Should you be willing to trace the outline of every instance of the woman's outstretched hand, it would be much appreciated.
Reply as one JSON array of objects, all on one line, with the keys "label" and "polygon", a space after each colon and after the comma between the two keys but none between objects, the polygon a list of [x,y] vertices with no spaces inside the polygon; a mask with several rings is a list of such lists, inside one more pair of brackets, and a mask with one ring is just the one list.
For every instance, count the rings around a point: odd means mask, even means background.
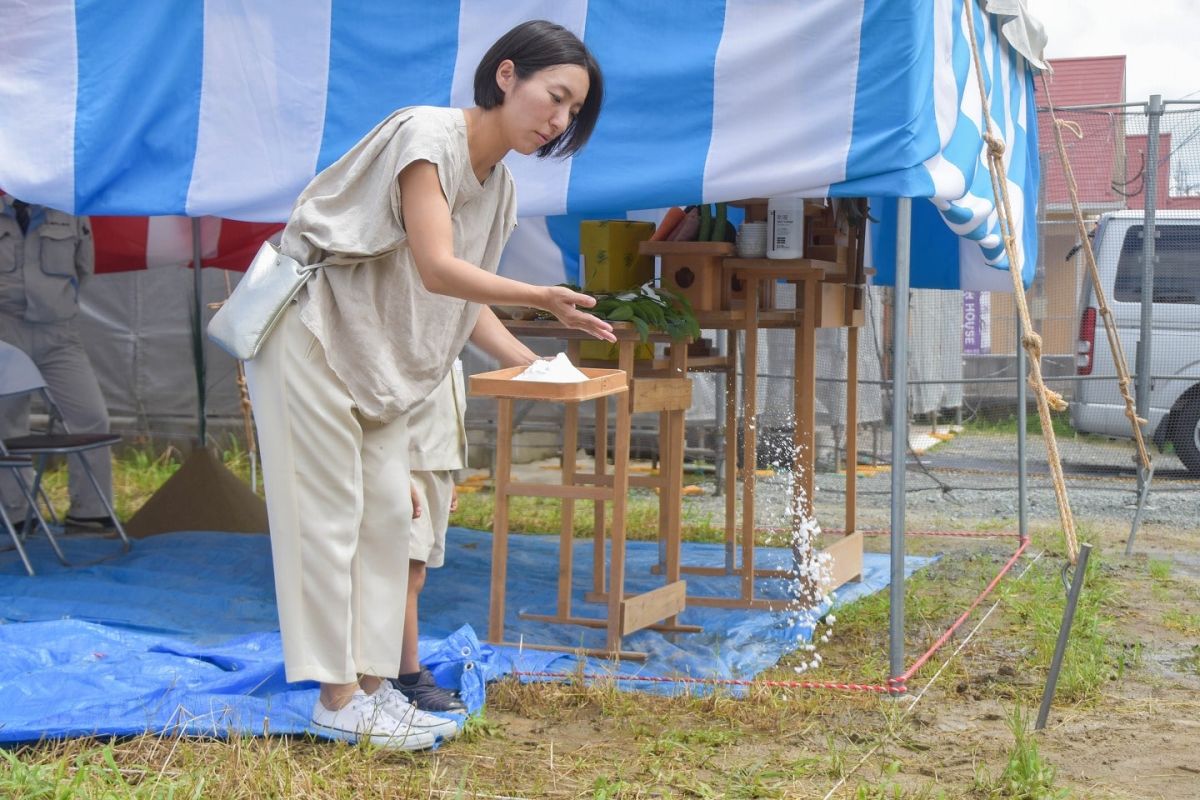
[{"label": "woman's outstretched hand", "polygon": [[614,343],[616,338],[611,324],[591,314],[579,310],[579,307],[590,308],[596,304],[595,298],[560,286],[545,287],[547,300],[543,308],[552,314],[561,322],[568,327],[585,331],[595,338]]}]

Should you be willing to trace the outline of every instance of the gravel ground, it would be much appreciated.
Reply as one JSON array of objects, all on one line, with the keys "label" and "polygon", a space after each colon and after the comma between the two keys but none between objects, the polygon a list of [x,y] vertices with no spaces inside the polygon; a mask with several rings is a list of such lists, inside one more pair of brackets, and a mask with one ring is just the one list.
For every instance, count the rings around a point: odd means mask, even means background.
[{"label": "gravel ground", "polygon": [[[1018,512],[1015,436],[1010,434],[964,432],[918,456],[910,453],[906,477],[906,525],[910,531],[993,528],[1016,531]],[[1078,522],[1131,524],[1138,491],[1131,443],[1087,437],[1060,442],[1072,510]],[[1175,457],[1152,452],[1156,470],[1142,523],[1192,529],[1200,518],[1200,481],[1189,476]],[[890,524],[891,474],[885,462],[874,468],[861,466],[857,486],[857,528],[886,529]],[[1058,525],[1058,511],[1041,438],[1028,438],[1028,511],[1030,525]],[[780,469],[773,474],[760,476],[756,492],[756,525],[762,528],[785,527],[791,475]],[[845,522],[845,474],[818,468],[815,507],[818,522],[825,528],[842,528]],[[720,520],[725,512],[725,497],[718,494],[712,472],[689,472],[687,482],[701,488],[701,493],[684,497],[684,518]],[[515,478],[536,482],[557,482],[557,458],[514,465]],[[881,460],[890,455],[890,443],[884,434],[879,450]],[[578,469],[591,471],[591,460],[581,450]],[[634,470],[650,468],[647,462],[635,462]]]},{"label": "gravel ground", "polygon": [[[906,522],[910,528],[930,526],[948,529],[1010,524],[1015,528],[1018,511],[1016,462],[1017,440],[1012,434],[962,433],[918,456],[910,453],[906,477]],[[1137,495],[1132,443],[1080,437],[1060,443],[1069,498],[1075,518],[1080,521],[1132,521]],[[1200,481],[1189,476],[1175,456],[1152,452],[1156,471],[1143,523],[1192,528],[1200,516]],[[1058,525],[1058,510],[1041,437],[1030,437],[1027,442],[1029,523]],[[861,469],[857,483],[858,527],[888,527],[890,518],[891,474],[884,463],[882,470]],[[845,474],[818,470],[815,506],[818,519],[825,527],[839,527],[844,524]],[[757,525],[769,526],[782,524],[782,511],[786,506],[791,481],[785,471],[759,479],[756,506]],[[724,514],[724,498],[716,495],[712,477],[697,482],[705,494],[686,498],[685,505],[688,514]],[[891,453],[886,435],[879,449],[884,458]]]}]

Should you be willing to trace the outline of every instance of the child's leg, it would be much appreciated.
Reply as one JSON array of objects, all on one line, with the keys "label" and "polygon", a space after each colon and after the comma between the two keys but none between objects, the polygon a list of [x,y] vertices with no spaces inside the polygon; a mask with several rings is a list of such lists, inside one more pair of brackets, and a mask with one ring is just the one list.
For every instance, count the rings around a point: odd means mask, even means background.
[{"label": "child's leg", "polygon": [[409,565],[407,601],[400,667],[400,674],[405,675],[419,672],[420,668],[418,653],[418,599],[425,582],[426,566],[424,561],[410,560]]},{"label": "child's leg", "polygon": [[408,582],[404,629],[399,674],[404,675],[418,672],[420,668],[418,657],[419,626],[418,621],[418,598],[425,582],[426,566],[431,557],[437,558],[435,565],[441,565],[440,556],[433,556],[437,540],[432,524],[438,514],[432,513],[431,504],[438,501],[437,491],[430,492],[430,487],[434,484],[433,473],[415,470],[410,473],[410,485],[414,509],[420,508],[420,513],[415,513],[411,523],[409,538]]},{"label": "child's leg", "polygon": [[411,478],[415,498],[423,512],[413,520],[410,535],[408,590],[400,673],[393,682],[419,708],[430,711],[466,712],[464,705],[453,693],[438,686],[430,672],[420,665],[418,653],[418,596],[424,585],[428,569],[441,567],[444,562],[445,536],[453,495],[454,484],[450,471],[412,471]]}]

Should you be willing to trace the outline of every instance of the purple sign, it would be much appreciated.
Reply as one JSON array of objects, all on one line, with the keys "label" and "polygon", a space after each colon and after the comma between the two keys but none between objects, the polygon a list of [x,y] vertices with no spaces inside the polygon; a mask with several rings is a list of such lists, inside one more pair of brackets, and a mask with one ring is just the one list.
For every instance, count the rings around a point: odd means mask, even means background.
[{"label": "purple sign", "polygon": [[962,291],[962,338],[964,354],[990,354],[990,297],[987,292],[969,291]]}]

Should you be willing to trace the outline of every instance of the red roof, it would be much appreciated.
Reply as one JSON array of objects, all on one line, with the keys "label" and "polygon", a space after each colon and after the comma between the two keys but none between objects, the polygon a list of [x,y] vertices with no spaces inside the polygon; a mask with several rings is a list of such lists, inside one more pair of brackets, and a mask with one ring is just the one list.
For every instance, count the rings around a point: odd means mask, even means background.
[{"label": "red roof", "polygon": [[[1124,181],[1124,118],[1119,114],[1099,110],[1091,112],[1055,112],[1058,119],[1079,127],[1073,132],[1069,127],[1063,130],[1064,143],[1075,180],[1081,204],[1105,204],[1124,205],[1124,198],[1112,189],[1113,180]],[[1125,99],[1125,55],[1114,56],[1050,59],[1053,73],[1046,75],[1050,99],[1056,108],[1062,106],[1123,103]],[[1042,177],[1045,187],[1044,201],[1049,204],[1069,203],[1067,185],[1060,163],[1049,113],[1039,113],[1039,145],[1042,155]],[[1043,107],[1049,104],[1040,77],[1035,80],[1038,106]]]}]

